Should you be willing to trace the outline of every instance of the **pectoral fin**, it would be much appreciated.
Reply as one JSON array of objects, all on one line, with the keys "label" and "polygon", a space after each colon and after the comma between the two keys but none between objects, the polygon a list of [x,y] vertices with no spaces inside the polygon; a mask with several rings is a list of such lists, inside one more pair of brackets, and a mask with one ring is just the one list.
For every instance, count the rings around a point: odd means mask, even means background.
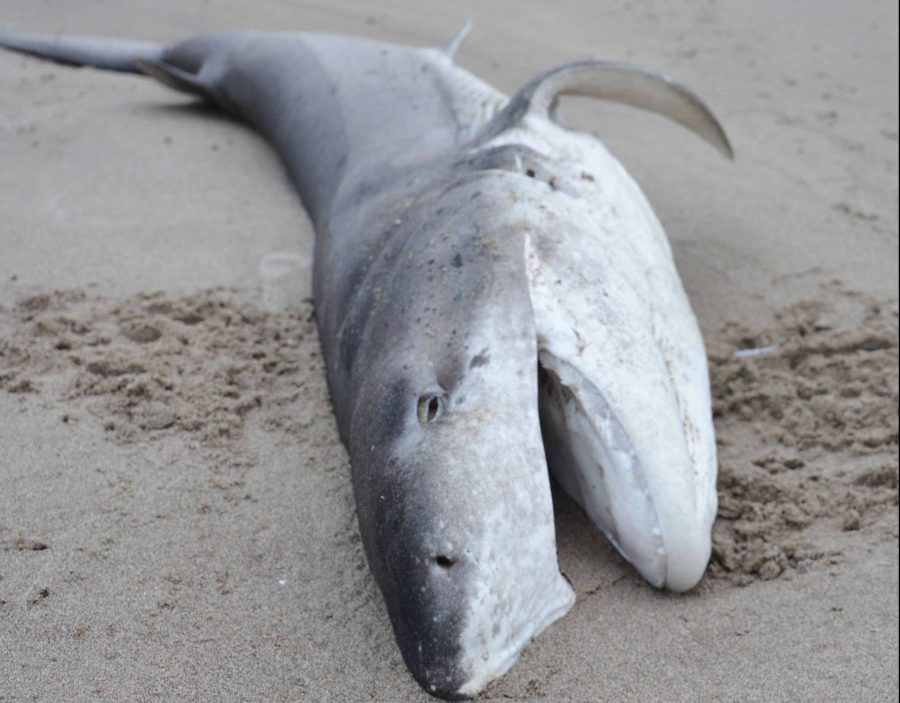
[{"label": "pectoral fin", "polygon": [[54,37],[25,34],[13,34],[0,27],[0,47],[68,65],[81,66],[91,66],[99,69],[135,73],[139,72],[136,65],[139,60],[151,60],[162,55],[165,49],[164,45],[159,43],[90,37]]},{"label": "pectoral fin", "polygon": [[199,74],[190,73],[161,59],[138,60],[136,64],[139,70],[146,75],[151,77],[163,84],[178,91],[199,95],[207,99],[215,101],[215,97],[209,85],[202,80]]}]

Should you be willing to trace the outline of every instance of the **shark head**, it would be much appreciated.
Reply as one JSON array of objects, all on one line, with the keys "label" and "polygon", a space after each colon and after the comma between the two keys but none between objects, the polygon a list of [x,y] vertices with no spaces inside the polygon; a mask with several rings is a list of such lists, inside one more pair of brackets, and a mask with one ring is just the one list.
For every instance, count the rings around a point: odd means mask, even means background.
[{"label": "shark head", "polygon": [[380,299],[368,309],[362,340],[366,355],[357,357],[358,389],[354,402],[349,441],[360,525],[368,560],[382,591],[401,653],[412,674],[425,690],[442,698],[472,697],[508,669],[531,639],[569,610],[575,600],[572,588],[559,571],[549,475],[540,430],[536,366],[537,340],[521,254],[521,237],[511,229],[487,231],[478,227],[443,238],[441,222],[463,223],[481,184],[467,182],[442,194],[434,209],[423,205],[407,241],[397,232],[398,245],[385,266],[392,273],[379,280]]},{"label": "shark head", "polygon": [[[360,524],[369,562],[383,593],[397,640],[408,667],[425,690],[447,699],[474,695],[509,668],[531,639],[570,608],[575,597],[557,563],[549,474],[580,503],[589,517],[652,585],[677,591],[689,590],[702,577],[710,554],[710,532],[715,510],[715,458],[704,347],[659,225],[636,186],[632,191],[607,155],[590,165],[611,204],[605,214],[579,194],[579,183],[555,188],[539,180],[523,151],[523,174],[488,167],[489,178],[463,179],[403,223],[413,234],[398,233],[377,283],[378,299],[368,304],[359,344],[367,353],[357,359],[350,446]],[[443,221],[472,223],[470,233],[443,234]]]},{"label": "shark head", "polygon": [[[382,469],[357,491],[370,563],[377,575],[400,648],[408,667],[424,689],[445,699],[474,695],[509,668],[532,638],[571,608],[575,594],[558,569],[549,481],[539,434],[533,366],[522,363],[523,378],[512,369],[489,369],[493,361],[459,377],[405,381],[394,393],[394,418],[401,420],[400,434],[384,446]],[[470,357],[476,364],[491,354],[483,346]],[[523,406],[534,408],[524,419],[515,409]]]}]

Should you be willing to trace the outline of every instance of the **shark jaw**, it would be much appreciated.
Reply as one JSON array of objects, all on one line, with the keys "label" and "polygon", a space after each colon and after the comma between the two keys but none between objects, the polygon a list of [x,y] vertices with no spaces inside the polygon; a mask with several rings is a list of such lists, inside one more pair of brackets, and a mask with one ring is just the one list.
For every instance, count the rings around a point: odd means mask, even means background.
[{"label": "shark jaw", "polygon": [[658,588],[666,586],[667,555],[658,518],[644,472],[630,439],[600,391],[573,367],[545,352],[539,356],[539,404],[544,445],[551,473],[563,489],[581,505],[593,523],[599,527],[622,555],[633,564],[649,583]]},{"label": "shark jaw", "polygon": [[709,559],[711,544],[711,523],[704,515],[685,510],[677,519],[662,524],[657,506],[672,501],[668,495],[652,490],[654,474],[677,470],[678,466],[646,467],[622,423],[599,390],[573,367],[543,352],[540,358],[540,410],[545,449],[551,473],[563,489],[580,504],[594,524],[601,529],[615,547],[652,586],[675,591],[688,591],[701,579]]}]

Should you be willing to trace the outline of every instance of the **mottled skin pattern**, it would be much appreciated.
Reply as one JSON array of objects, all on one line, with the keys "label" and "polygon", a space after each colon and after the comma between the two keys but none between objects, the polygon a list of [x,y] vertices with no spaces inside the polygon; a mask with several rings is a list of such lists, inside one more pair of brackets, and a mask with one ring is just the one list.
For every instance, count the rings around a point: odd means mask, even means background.
[{"label": "mottled skin pattern", "polygon": [[[567,423],[582,430],[597,419],[584,415],[587,402],[607,406],[596,378],[579,376],[579,359],[587,347],[578,341],[576,355],[565,351],[574,326],[554,331],[554,320],[595,314],[579,307],[578,281],[558,315],[552,311],[553,281],[534,287],[553,266],[568,268],[597,254],[589,241],[573,263],[565,258],[567,227],[589,237],[596,212],[579,204],[595,197],[593,175],[566,166],[579,152],[549,156],[554,141],[567,144],[565,131],[550,125],[514,136],[536,101],[550,104],[563,89],[648,106],[726,143],[714,121],[681,93],[629,92],[635,76],[615,64],[606,67],[606,83],[594,81],[595,66],[577,65],[578,85],[564,69],[532,82],[512,102],[454,65],[445,53],[333,36],[244,32],[197,37],[173,46],[99,40],[47,41],[0,34],[0,44],[60,61],[149,74],[171,87],[200,95],[261,130],[280,152],[316,228],[314,299],[332,399],[340,433],[350,455],[360,529],[369,563],[383,594],[400,649],[416,680],[429,692],[448,699],[473,695],[509,668],[528,641],[570,608],[575,596],[558,569],[548,474],[540,428],[542,419],[554,425],[553,446],[574,442],[585,457],[585,445]],[[604,150],[590,158],[601,190],[625,178],[625,188],[611,190],[631,215],[621,219],[614,203],[608,231],[638,223],[637,271],[642,271],[641,253],[673,293],[687,329],[684,349],[655,328],[652,340],[636,333],[622,338],[622,354],[652,346],[648,369],[670,376],[680,368],[676,352],[691,360],[681,375],[700,390],[663,418],[676,439],[682,422],[697,420],[699,441],[711,442],[703,349],[659,226],[639,192]],[[597,447],[613,427],[612,461],[626,464],[624,502],[639,483],[636,524],[647,517],[652,495],[642,477],[640,428],[604,416],[588,434]],[[673,588],[695,584],[709,555],[709,461],[699,470],[674,468],[684,479],[688,507],[693,565]],[[597,500],[599,526],[616,541],[616,524],[608,525],[602,465],[591,455],[586,466],[553,466],[567,487],[589,508]],[[654,541],[644,576],[666,586],[666,545],[656,522],[652,522]],[[553,400],[554,388],[538,416],[538,353],[564,391],[565,403]],[[570,211],[569,222],[557,222],[544,205],[556,197]],[[645,284],[639,282],[629,304],[639,313]],[[657,354],[655,345],[665,343],[676,351]],[[644,557],[637,539],[635,563]]]}]

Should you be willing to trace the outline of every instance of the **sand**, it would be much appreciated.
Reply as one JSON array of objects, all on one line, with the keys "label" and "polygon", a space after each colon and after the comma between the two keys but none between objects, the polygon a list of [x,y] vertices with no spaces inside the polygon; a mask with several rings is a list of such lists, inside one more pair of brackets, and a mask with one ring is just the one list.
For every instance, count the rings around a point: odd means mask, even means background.
[{"label": "sand", "polygon": [[[407,674],[360,547],[345,455],[331,415],[309,297],[312,231],[276,158],[253,132],[148,81],[0,53],[0,657],[0,701],[246,700],[259,701],[429,701]],[[86,33],[168,40],[211,29],[255,27],[337,31],[414,44],[440,44],[470,17],[477,29],[457,58],[462,65],[508,92],[553,63],[592,56],[626,59],[665,69],[695,88],[717,112],[733,140],[739,160],[728,164],[693,137],[655,117],[581,100],[563,106],[566,120],[603,138],[641,183],[669,232],[678,265],[708,343],[720,455],[720,510],[709,574],[693,592],[677,597],[648,588],[565,497],[555,496],[560,564],[579,594],[575,609],[540,636],[483,699],[567,701],[632,700],[898,700],[898,224],[897,7],[878,2],[554,3],[354,3],[78,1],[2,2],[0,22],[21,31]]]}]

